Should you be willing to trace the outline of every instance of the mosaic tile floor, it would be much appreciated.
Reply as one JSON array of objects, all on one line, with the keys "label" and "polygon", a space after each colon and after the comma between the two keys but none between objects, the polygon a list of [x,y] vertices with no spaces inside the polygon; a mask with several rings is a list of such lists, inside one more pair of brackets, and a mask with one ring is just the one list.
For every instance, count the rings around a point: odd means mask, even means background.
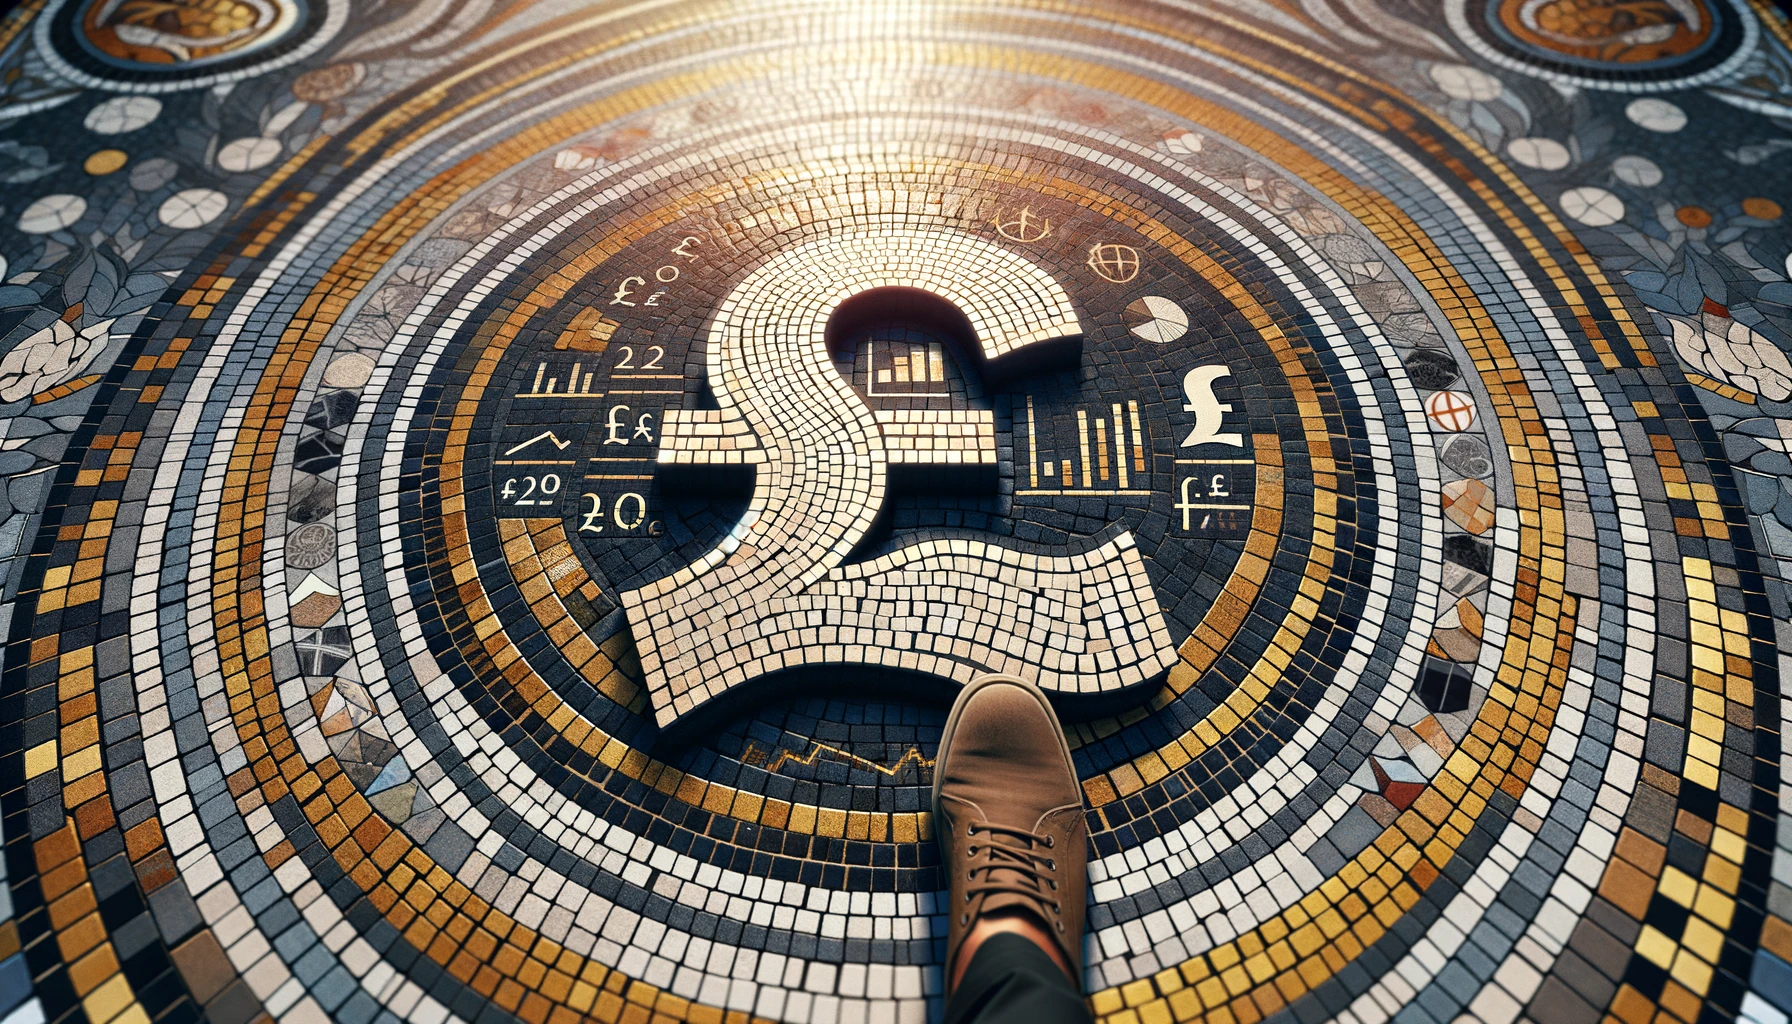
[{"label": "mosaic tile floor", "polygon": [[987,669],[1027,672],[1061,699],[1088,803],[1092,885],[1086,985],[1102,1022],[1787,1024],[1792,1007],[1792,817],[1781,826],[1781,650],[1792,653],[1792,152],[1792,26],[1761,0],[1264,0],[842,4],[426,0],[29,0],[0,22],[0,536],[6,644],[0,683],[0,1022],[897,1022],[939,1020],[944,924],[927,789],[953,687]]}]

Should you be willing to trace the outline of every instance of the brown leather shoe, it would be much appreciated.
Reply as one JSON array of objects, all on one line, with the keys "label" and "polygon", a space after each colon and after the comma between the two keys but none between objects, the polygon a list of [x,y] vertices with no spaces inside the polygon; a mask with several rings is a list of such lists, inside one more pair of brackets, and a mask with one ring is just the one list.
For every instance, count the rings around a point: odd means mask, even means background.
[{"label": "brown leather shoe", "polygon": [[1086,827],[1081,793],[1066,737],[1045,696],[1034,683],[1006,675],[984,675],[966,686],[955,702],[944,729],[934,769],[934,816],[950,887],[945,978],[951,979],[966,935],[981,915],[1014,907],[1031,914],[1057,942],[1080,986],[1082,938],[1086,909]]}]

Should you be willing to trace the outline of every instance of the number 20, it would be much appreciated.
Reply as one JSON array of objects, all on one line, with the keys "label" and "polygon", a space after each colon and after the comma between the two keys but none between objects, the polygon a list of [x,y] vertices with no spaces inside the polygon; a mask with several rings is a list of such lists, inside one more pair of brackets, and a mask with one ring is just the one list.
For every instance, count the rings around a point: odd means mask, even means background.
[{"label": "number 20", "polygon": [[[646,517],[646,502],[643,496],[634,492],[627,492],[618,497],[611,508],[611,520],[615,526],[624,531],[631,531],[639,527]],[[603,533],[603,526],[598,524],[604,517],[602,498],[597,494],[586,492],[581,497],[590,501],[590,510],[583,513],[579,532]],[[627,507],[630,503],[634,504],[632,510]],[[633,512],[632,518],[627,514]]]},{"label": "number 20", "polygon": [[[527,476],[521,478],[526,488],[519,494],[516,489],[518,478],[507,478],[499,497],[515,506],[553,505],[554,501],[550,496],[557,494],[561,486],[560,476],[553,474],[547,474],[541,477]],[[539,490],[540,497],[531,497]]]}]

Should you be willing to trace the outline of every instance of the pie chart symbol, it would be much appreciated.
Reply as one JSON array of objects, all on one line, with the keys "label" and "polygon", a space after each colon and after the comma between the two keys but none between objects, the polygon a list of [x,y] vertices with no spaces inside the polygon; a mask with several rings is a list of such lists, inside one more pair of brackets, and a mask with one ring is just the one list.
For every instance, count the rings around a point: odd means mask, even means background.
[{"label": "pie chart symbol", "polygon": [[1188,317],[1178,304],[1167,298],[1159,296],[1145,296],[1131,303],[1125,310],[1126,322],[1132,334],[1143,340],[1160,344],[1172,341],[1184,335],[1188,328]]}]

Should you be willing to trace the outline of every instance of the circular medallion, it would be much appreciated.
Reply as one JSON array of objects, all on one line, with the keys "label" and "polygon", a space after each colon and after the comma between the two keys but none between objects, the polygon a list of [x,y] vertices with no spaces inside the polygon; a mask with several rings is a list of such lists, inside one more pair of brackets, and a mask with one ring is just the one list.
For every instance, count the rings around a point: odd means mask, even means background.
[{"label": "circular medallion", "polygon": [[1726,75],[1755,48],[1758,26],[1754,13],[1730,0],[1446,0],[1445,15],[1455,33],[1480,55],[1500,65],[1556,82],[1631,92],[1646,92],[1688,88]]},{"label": "circular medallion", "polygon": [[342,0],[53,0],[35,22],[39,50],[58,73],[86,87],[141,94],[167,93],[248,78],[303,59],[327,44],[344,24],[348,5]]}]

